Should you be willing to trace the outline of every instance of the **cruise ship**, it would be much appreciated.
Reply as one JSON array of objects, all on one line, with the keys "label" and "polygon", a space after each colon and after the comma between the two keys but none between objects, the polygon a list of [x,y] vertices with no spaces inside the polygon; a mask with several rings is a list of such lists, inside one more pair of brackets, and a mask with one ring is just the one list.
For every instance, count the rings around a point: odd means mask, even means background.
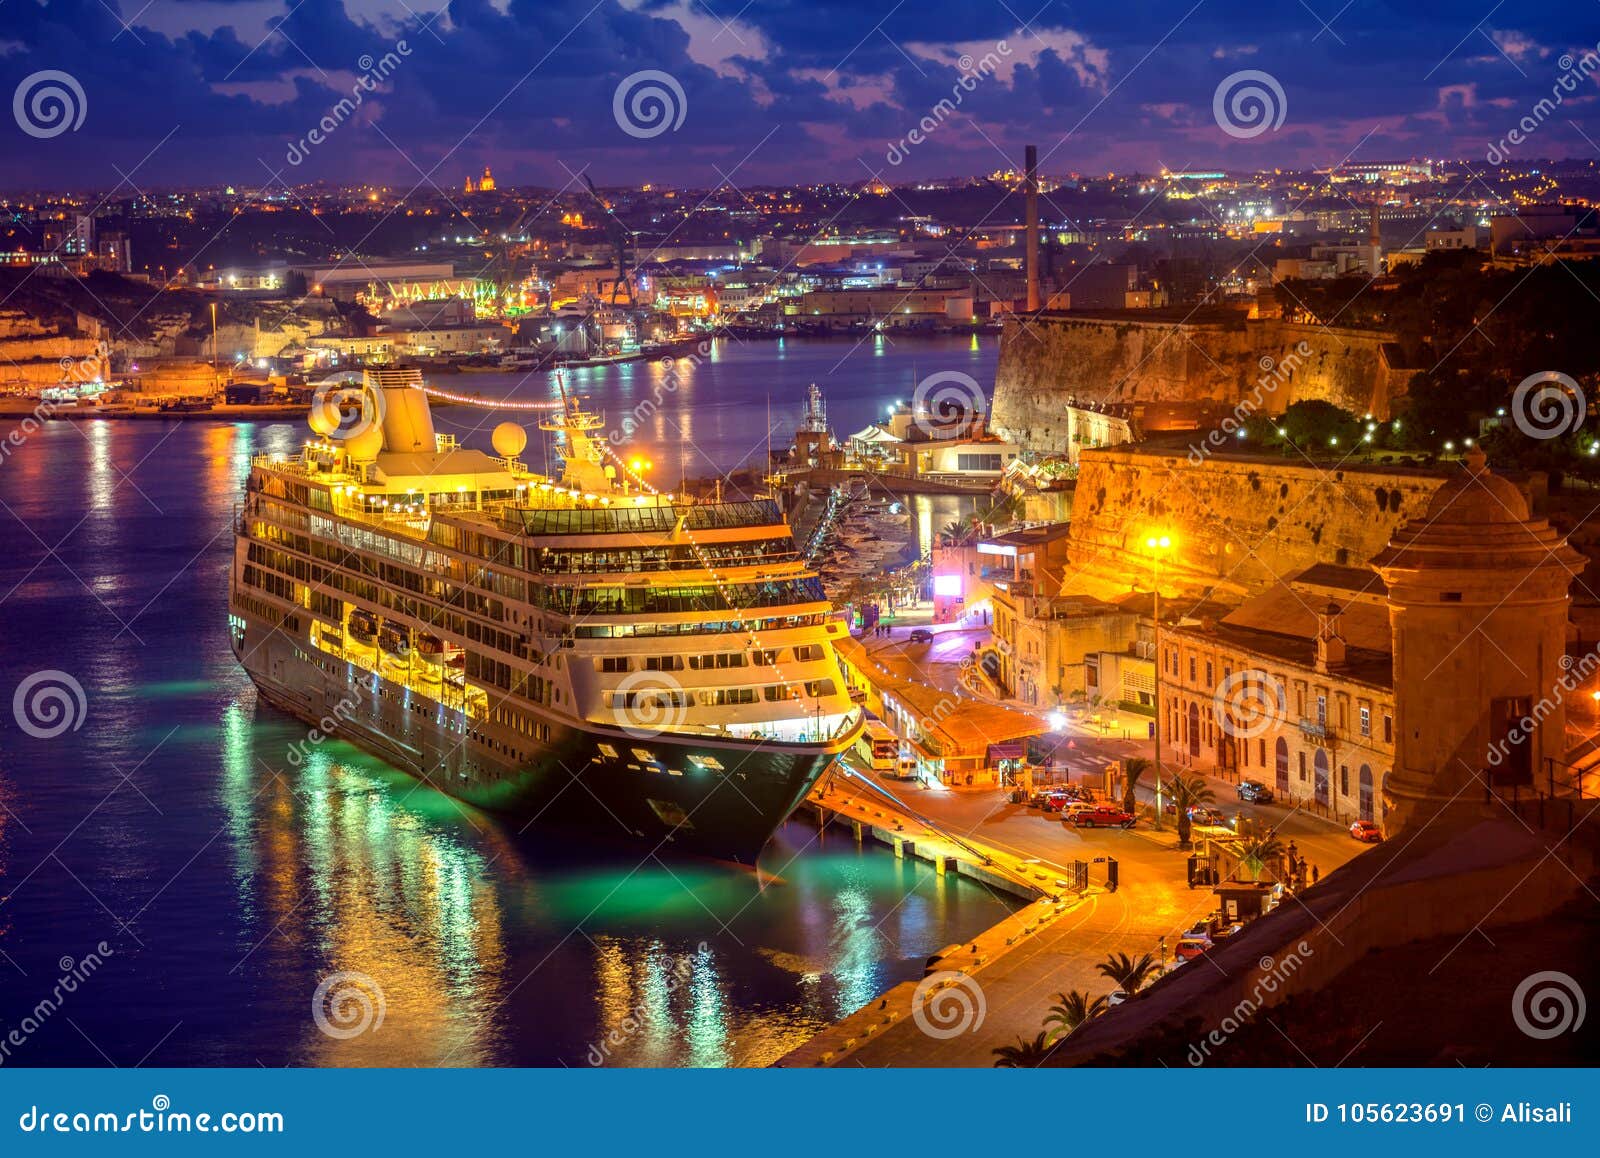
[{"label": "cruise ship", "polygon": [[832,643],[845,633],[775,501],[698,502],[657,492],[614,453],[598,419],[564,393],[541,423],[559,468],[536,474],[521,461],[528,433],[509,421],[494,428],[492,456],[434,430],[427,389],[416,370],[367,371],[342,402],[324,398],[310,412],[311,435],[299,453],[256,456],[238,515],[230,594],[231,648],[266,702],[475,806],[598,835],[751,863],[772,833],[862,728]]}]

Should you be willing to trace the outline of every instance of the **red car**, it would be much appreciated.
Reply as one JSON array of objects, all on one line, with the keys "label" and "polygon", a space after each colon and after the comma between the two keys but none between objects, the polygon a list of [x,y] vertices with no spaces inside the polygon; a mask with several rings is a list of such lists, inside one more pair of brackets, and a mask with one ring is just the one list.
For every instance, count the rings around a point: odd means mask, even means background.
[{"label": "red car", "polygon": [[1374,821],[1358,820],[1350,826],[1349,833],[1352,838],[1367,843],[1376,843],[1381,842],[1383,838],[1381,830]]},{"label": "red car", "polygon": [[1209,936],[1203,933],[1197,934],[1191,932],[1184,935],[1178,942],[1174,951],[1175,956],[1178,961],[1190,961],[1202,955],[1213,947],[1213,942]]},{"label": "red car", "polygon": [[1077,827],[1119,826],[1125,829],[1133,826],[1136,819],[1133,815],[1117,808],[1103,805],[1077,813],[1071,820]]}]

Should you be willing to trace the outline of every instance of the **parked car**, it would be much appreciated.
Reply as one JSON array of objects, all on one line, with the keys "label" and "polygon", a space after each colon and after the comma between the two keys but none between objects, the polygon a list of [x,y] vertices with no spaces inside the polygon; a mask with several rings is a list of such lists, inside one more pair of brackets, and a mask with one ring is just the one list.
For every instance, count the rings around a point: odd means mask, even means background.
[{"label": "parked car", "polygon": [[1381,842],[1383,838],[1381,830],[1375,822],[1367,820],[1357,820],[1350,826],[1349,833],[1352,838],[1367,843],[1376,843]]},{"label": "parked car", "polygon": [[1114,1007],[1127,1001],[1130,995],[1124,989],[1118,988],[1107,995],[1106,1002],[1107,1007]]},{"label": "parked car", "polygon": [[1132,828],[1137,819],[1131,814],[1120,809],[1106,805],[1100,805],[1079,812],[1070,819],[1078,827],[1090,828],[1102,826],[1115,826],[1125,828]]},{"label": "parked car", "polygon": [[1189,817],[1192,823],[1199,825],[1216,826],[1226,826],[1228,822],[1224,814],[1218,809],[1208,806],[1195,806],[1189,810]]},{"label": "parked car", "polygon": [[1272,791],[1262,782],[1254,780],[1243,780],[1237,787],[1238,798],[1242,801],[1261,803],[1271,803],[1274,799]]},{"label": "parked car", "polygon": [[1179,940],[1175,949],[1175,955],[1178,960],[1185,961],[1192,960],[1202,955],[1214,946],[1210,936],[1185,934]]},{"label": "parked car", "polygon": [[908,638],[909,642],[915,644],[932,643],[934,636],[932,631],[926,628],[915,628],[910,631]]},{"label": "parked car", "polygon": [[1046,813],[1056,813],[1061,811],[1065,805],[1071,802],[1071,798],[1061,791],[1053,791],[1046,794],[1040,806]]},{"label": "parked car", "polygon": [[1064,820],[1070,821],[1082,812],[1095,810],[1097,806],[1091,802],[1080,800],[1069,799],[1062,804],[1059,810]]}]

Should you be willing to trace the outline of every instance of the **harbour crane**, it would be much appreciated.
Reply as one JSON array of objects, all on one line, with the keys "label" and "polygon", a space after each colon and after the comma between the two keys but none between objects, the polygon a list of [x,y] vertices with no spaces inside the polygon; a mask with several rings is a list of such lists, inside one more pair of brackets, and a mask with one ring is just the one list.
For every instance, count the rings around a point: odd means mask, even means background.
[{"label": "harbour crane", "polygon": [[585,173],[583,178],[591,196],[601,209],[605,229],[611,241],[616,265],[616,276],[611,288],[610,305],[617,306],[619,293],[625,297],[625,305],[632,307],[636,305],[632,276],[632,234],[621,221],[610,206],[599,194],[593,182]]}]

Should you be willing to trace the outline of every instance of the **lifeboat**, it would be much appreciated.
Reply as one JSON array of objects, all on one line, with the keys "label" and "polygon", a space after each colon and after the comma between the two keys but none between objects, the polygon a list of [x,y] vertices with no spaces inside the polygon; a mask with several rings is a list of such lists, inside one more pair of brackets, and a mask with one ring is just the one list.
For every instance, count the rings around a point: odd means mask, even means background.
[{"label": "lifeboat", "polygon": [[357,642],[371,647],[375,642],[378,634],[378,625],[376,619],[371,613],[361,610],[353,610],[350,614],[348,625],[349,636]]},{"label": "lifeboat", "polygon": [[379,646],[385,654],[403,662],[410,658],[411,646],[408,634],[404,629],[386,622],[381,628],[378,635]]},{"label": "lifeboat", "polygon": [[420,661],[414,667],[419,678],[430,684],[440,682],[443,676],[442,665],[444,661],[444,644],[440,639],[426,632],[420,632],[415,636],[413,651]]}]

